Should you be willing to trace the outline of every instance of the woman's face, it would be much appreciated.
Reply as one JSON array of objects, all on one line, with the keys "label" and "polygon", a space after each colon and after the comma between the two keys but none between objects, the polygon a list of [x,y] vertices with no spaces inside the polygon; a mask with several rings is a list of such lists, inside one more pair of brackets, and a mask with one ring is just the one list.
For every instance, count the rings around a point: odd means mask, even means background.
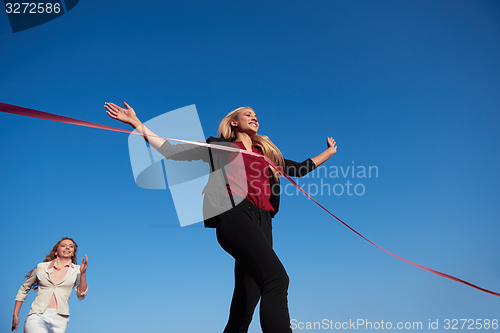
[{"label": "woman's face", "polygon": [[236,130],[234,131],[246,133],[252,136],[256,134],[258,130],[259,126],[256,115],[254,111],[250,109],[244,109],[237,113],[239,114],[231,121],[231,126]]},{"label": "woman's face", "polygon": [[74,248],[74,243],[70,240],[66,239],[61,241],[57,249],[56,256],[59,258],[67,259],[71,259],[74,254],[75,249]]}]

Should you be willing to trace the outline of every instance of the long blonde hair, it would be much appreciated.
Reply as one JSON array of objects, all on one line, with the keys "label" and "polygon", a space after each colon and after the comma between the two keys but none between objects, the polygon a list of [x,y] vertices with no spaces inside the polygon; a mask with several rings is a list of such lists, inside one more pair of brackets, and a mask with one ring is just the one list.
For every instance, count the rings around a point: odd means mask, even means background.
[{"label": "long blonde hair", "polygon": [[[267,136],[255,134],[252,138],[252,143],[261,149],[263,155],[268,158],[276,165],[283,170],[285,165],[283,155],[277,147]],[[231,121],[236,118],[241,111],[246,110],[250,110],[255,111],[249,107],[240,107],[230,112],[221,122],[218,129],[218,137],[222,137],[227,139],[236,137],[233,127],[231,125]],[[279,181],[279,172],[272,167],[271,168],[272,172],[275,179]]]}]

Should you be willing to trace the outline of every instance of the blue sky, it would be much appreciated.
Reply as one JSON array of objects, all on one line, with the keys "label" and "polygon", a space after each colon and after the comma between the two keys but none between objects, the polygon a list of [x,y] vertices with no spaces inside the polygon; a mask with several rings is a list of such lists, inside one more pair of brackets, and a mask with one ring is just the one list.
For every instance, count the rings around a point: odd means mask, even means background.
[{"label": "blue sky", "polygon": [[[326,149],[326,136],[335,137],[339,152],[324,165],[329,169],[376,165],[378,177],[310,177],[298,180],[303,186],[363,184],[364,195],[318,193],[314,198],[372,241],[405,258],[495,291],[500,291],[499,199],[500,85],[500,3],[496,1],[225,1],[213,2],[191,1],[80,1],[73,10],[55,20],[22,32],[12,33],[6,14],[0,14],[0,101],[98,123],[127,128],[105,115],[103,102],[130,103],[144,122],[171,110],[195,104],[206,136],[215,135],[219,121],[230,111],[240,106],[252,106],[260,119],[259,133],[269,135],[287,158],[301,161]],[[233,259],[218,246],[214,231],[197,225],[180,229],[169,190],[144,190],[135,185],[128,153],[127,135],[0,113],[2,124],[0,178],[2,188],[0,249],[6,264],[0,290],[0,321],[3,332],[10,328],[14,297],[25,276],[63,235],[76,239],[80,256],[89,255],[89,295],[82,303],[71,297],[69,332],[221,332],[226,322],[233,285]],[[290,275],[289,304],[291,318],[298,322],[366,320],[373,322],[420,322],[439,321],[439,331],[445,331],[445,319],[499,319],[499,298],[425,272],[391,257],[352,233],[304,196],[282,195],[280,211],[274,221],[274,248]],[[34,296],[31,292],[22,308],[21,321],[25,319]],[[261,332],[257,313],[249,332]]]}]

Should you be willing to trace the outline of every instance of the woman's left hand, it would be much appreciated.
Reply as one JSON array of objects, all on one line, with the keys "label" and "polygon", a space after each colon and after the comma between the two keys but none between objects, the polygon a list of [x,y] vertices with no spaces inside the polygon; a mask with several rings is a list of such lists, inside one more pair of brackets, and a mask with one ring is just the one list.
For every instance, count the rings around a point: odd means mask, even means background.
[{"label": "woman's left hand", "polygon": [[85,274],[86,271],[88,266],[88,258],[86,254],[84,255],[85,259],[82,259],[82,261],[80,267],[80,272],[81,274]]},{"label": "woman's left hand", "polygon": [[317,156],[312,158],[311,159],[315,165],[317,167],[324,163],[327,160],[337,152],[337,147],[335,141],[332,137],[327,137],[327,149]]},{"label": "woman's left hand", "polygon": [[332,155],[336,153],[337,151],[337,147],[335,141],[332,137],[327,137],[327,146],[328,146],[327,150],[329,150],[332,154]]}]

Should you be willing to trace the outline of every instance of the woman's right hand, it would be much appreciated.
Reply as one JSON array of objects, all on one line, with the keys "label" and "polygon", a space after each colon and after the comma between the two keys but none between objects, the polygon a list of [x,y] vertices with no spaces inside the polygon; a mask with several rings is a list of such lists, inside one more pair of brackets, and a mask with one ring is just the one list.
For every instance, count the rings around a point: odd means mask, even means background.
[{"label": "woman's right hand", "polygon": [[15,315],[13,316],[12,327],[12,331],[16,331],[18,327],[19,321],[19,317]]},{"label": "woman's right hand", "polygon": [[127,109],[122,108],[115,104],[106,102],[104,106],[108,115],[112,118],[120,121],[127,124],[131,125],[138,133],[143,135],[145,140],[154,148],[157,149],[162,146],[162,144],[166,141],[160,137],[159,137],[145,126],[138,118],[133,108],[129,106],[125,101],[124,104]]},{"label": "woman's right hand", "polygon": [[106,102],[104,106],[107,113],[111,118],[116,119],[126,124],[132,125],[135,129],[140,122],[133,108],[129,106],[125,101],[124,105],[126,109],[122,108],[115,104]]}]

